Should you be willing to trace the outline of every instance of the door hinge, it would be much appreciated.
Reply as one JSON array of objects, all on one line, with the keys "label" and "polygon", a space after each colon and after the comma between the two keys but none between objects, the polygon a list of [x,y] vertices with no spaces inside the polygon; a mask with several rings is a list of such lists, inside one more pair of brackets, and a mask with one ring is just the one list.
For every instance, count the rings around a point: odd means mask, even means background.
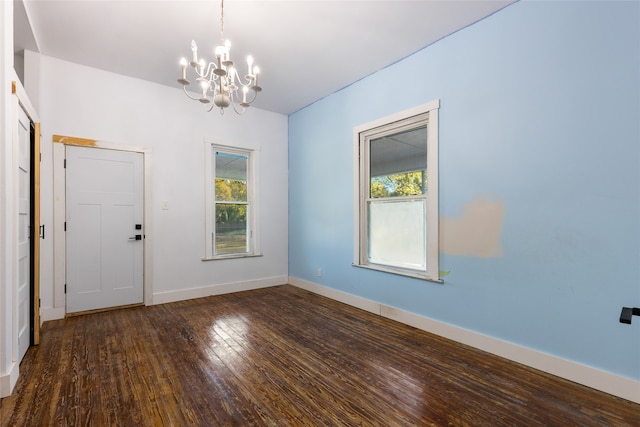
[{"label": "door hinge", "polygon": [[38,307],[41,307],[41,299],[39,299],[38,303],[39,303]]},{"label": "door hinge", "polygon": [[64,158],[63,167],[66,168],[67,162],[66,158],[65,160]]},{"label": "door hinge", "polygon": [[65,220],[64,225],[64,230],[66,233],[67,229],[67,223]]},{"label": "door hinge", "polygon": [[40,151],[39,156],[39,161],[42,162],[42,154]]},{"label": "door hinge", "polygon": [[65,284],[64,287],[64,292],[66,295],[67,291],[67,284]]}]

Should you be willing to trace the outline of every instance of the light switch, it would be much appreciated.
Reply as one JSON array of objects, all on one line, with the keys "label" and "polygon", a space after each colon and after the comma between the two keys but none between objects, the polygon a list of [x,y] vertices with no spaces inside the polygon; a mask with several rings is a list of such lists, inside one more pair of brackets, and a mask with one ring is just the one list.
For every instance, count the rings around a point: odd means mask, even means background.
[{"label": "light switch", "polygon": [[162,201],[162,210],[168,210],[169,208],[169,202],[167,201]]}]

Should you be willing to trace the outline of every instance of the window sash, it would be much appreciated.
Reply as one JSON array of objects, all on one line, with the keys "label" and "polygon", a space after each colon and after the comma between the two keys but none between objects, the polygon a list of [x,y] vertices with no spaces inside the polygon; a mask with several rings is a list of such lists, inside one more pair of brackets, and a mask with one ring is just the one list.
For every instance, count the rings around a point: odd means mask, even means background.
[{"label": "window sash", "polygon": [[[354,190],[357,195],[354,208],[354,220],[356,224],[354,236],[354,265],[443,283],[439,278],[438,217],[438,177],[437,168],[438,115],[439,101],[436,101],[377,120],[354,128]],[[426,125],[427,129],[426,179],[427,188],[424,194],[409,196],[371,197],[370,154],[370,141],[421,127]],[[424,253],[420,252],[420,262],[416,262],[417,257],[409,258],[408,262],[391,258],[380,259],[377,255],[381,252],[370,253],[371,245],[379,236],[369,236],[369,217],[371,203],[405,202],[409,201],[422,201],[424,210],[424,216],[418,231],[423,237],[419,250],[424,246]]]},{"label": "window sash", "polygon": [[366,206],[367,225],[366,242],[367,247],[366,254],[368,264],[376,264],[421,271],[426,271],[426,238],[427,232],[425,219],[426,215],[426,197],[416,197],[414,198],[400,198],[370,199]]},{"label": "window sash", "polygon": [[[427,260],[427,244],[426,237],[427,231],[426,214],[427,192],[419,195],[407,196],[372,197],[370,192],[372,179],[371,172],[371,142],[384,137],[406,132],[423,127],[429,129],[427,113],[405,119],[400,122],[391,123],[375,128],[361,134],[361,145],[360,149],[361,167],[364,173],[361,179],[365,183],[363,203],[360,207],[362,228],[361,233],[361,252],[360,263],[367,265],[380,265],[384,267],[396,268],[400,270],[411,270],[426,273],[429,266]],[[424,200],[424,205],[422,221],[416,223],[415,219],[412,223],[420,228],[413,230],[423,238],[422,242],[418,243],[413,240],[409,230],[402,230],[395,226],[390,221],[376,224],[387,230],[372,230],[370,211],[371,203],[381,202],[386,203],[409,201],[411,200]],[[421,260],[417,261],[415,253],[409,260],[402,261],[401,257],[410,255],[402,248],[403,244],[419,250]],[[404,236],[404,242],[398,241],[398,234]],[[428,149],[425,155],[425,164],[428,159]],[[386,235],[386,242],[379,241]],[[407,217],[403,217],[401,221],[406,221]],[[393,236],[393,232],[398,233]],[[398,255],[393,255],[394,251]],[[429,172],[427,168],[427,177]]]},{"label": "window sash", "polygon": [[[215,222],[214,227],[214,232],[212,238],[212,248],[214,256],[246,254],[251,253],[250,204],[247,202],[224,202],[216,201],[214,208],[215,216],[213,220]],[[244,220],[219,223],[217,219],[218,213],[218,206],[245,206]],[[244,232],[238,233],[241,229]],[[243,225],[238,228],[238,224]]]},{"label": "window sash", "polygon": [[[258,255],[259,249],[256,236],[255,225],[256,210],[255,205],[255,185],[253,181],[255,162],[255,150],[225,146],[205,141],[205,154],[207,159],[206,170],[206,192],[205,255],[204,260],[252,256]],[[216,179],[243,181],[246,185],[246,196],[234,197],[222,197],[226,200],[216,200]],[[246,159],[246,166],[238,169],[235,176],[217,176],[216,166],[217,154],[231,158],[235,157]],[[224,233],[220,233],[220,224],[217,220],[218,209],[224,206],[244,206],[246,210],[244,214],[244,218],[240,217],[238,221],[232,221],[224,226]],[[235,197],[242,200],[233,200]],[[229,174],[229,170],[223,173]]]}]

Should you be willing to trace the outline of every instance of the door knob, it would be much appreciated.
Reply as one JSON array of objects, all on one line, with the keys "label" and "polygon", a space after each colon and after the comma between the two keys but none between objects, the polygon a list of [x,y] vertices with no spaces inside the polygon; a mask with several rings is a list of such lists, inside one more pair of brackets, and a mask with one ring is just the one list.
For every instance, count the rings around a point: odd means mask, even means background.
[{"label": "door knob", "polygon": [[142,240],[142,235],[138,235],[140,234],[130,237],[129,236],[129,240]]}]

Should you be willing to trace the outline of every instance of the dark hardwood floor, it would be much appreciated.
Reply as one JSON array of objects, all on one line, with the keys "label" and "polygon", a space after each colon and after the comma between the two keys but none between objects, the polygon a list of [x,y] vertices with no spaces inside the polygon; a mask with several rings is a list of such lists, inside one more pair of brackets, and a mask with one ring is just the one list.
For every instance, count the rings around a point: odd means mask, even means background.
[{"label": "dark hardwood floor", "polygon": [[640,426],[640,405],[581,386],[287,285],[271,288],[148,307],[133,308],[48,322],[42,327],[41,346],[30,348],[21,366],[21,374],[14,393],[0,402],[1,426],[375,426],[573,426]]}]

